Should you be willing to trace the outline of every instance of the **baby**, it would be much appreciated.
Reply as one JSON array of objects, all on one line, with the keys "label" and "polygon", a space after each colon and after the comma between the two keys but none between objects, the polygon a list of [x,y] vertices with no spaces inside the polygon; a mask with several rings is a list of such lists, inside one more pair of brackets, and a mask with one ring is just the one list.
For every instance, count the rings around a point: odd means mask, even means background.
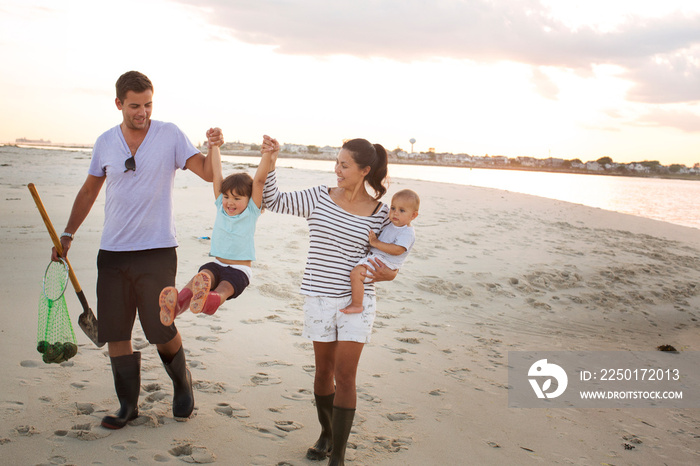
[{"label": "baby", "polygon": [[378,238],[373,231],[369,231],[369,241],[371,248],[369,253],[352,271],[350,275],[351,285],[351,304],[340,312],[349,313],[361,313],[363,309],[364,286],[365,278],[362,274],[367,268],[368,260],[378,258],[391,269],[395,270],[401,267],[408,255],[415,241],[415,233],[411,223],[418,215],[420,201],[419,197],[414,191],[406,189],[396,192],[392,198],[389,215],[390,223],[380,233]]}]

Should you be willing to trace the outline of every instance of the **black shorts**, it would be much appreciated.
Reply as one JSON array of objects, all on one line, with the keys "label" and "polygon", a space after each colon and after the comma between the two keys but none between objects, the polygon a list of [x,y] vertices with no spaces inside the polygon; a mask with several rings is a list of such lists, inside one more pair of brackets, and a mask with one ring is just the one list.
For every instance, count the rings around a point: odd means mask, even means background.
[{"label": "black shorts", "polygon": [[101,342],[130,341],[137,310],[143,331],[151,344],[165,344],[177,335],[176,325],[164,326],[160,321],[159,294],[165,286],[174,286],[177,269],[177,256],[175,248],[162,248],[140,251],[118,252],[100,250],[97,259],[98,276],[97,283],[97,299],[98,337]]},{"label": "black shorts", "polygon": [[200,272],[205,269],[212,273],[214,277],[214,283],[211,284],[211,289],[214,289],[221,281],[225,281],[231,284],[235,293],[226,300],[237,298],[249,284],[249,280],[247,274],[241,270],[233,267],[222,266],[220,263],[212,262],[202,265],[199,270]]}]

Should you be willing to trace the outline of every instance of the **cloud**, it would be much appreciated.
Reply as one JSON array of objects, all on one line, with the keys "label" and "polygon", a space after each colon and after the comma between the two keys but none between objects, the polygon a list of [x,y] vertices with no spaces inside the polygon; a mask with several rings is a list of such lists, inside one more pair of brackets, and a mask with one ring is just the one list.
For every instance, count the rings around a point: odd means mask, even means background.
[{"label": "cloud", "polygon": [[674,103],[700,100],[700,45],[692,49],[655,57],[644,62],[630,65],[625,75],[629,79],[635,83],[627,96],[634,101],[652,103]]},{"label": "cloud", "polygon": [[655,109],[640,117],[637,121],[644,126],[661,127],[669,127],[677,129],[687,133],[700,133],[700,115],[684,110],[673,110]]},{"label": "cloud", "polygon": [[[504,1],[486,0],[352,0],[340,1],[314,0],[276,0],[272,1],[244,0],[232,2],[225,0],[176,0],[202,9],[212,22],[226,29],[234,38],[247,43],[273,46],[279,54],[316,56],[347,55],[366,58],[379,57],[402,61],[421,61],[444,57],[478,62],[513,61],[538,66],[553,66],[588,70],[593,64],[616,64],[628,69],[627,77],[636,84],[630,98],[650,102],[672,102],[699,100],[700,86],[696,86],[698,70],[690,65],[700,60],[695,45],[700,44],[700,13],[689,15],[677,13],[655,18],[643,18],[631,15],[612,29],[602,31],[591,25],[572,28],[553,16],[550,9],[537,0]],[[670,65],[659,65],[654,60],[658,57],[675,56]],[[686,49],[686,56],[672,55]],[[678,73],[691,69],[690,76]]]}]

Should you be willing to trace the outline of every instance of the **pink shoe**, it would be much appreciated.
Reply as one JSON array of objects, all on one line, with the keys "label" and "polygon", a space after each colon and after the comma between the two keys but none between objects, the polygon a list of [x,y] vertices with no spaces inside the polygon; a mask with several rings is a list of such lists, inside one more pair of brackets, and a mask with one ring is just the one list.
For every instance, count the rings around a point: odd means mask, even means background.
[{"label": "pink shoe", "polygon": [[178,301],[178,292],[175,287],[169,286],[162,290],[159,297],[160,315],[160,320],[163,325],[168,326],[172,325],[176,316],[179,314],[178,309],[179,306]]},{"label": "pink shoe", "polygon": [[214,291],[210,291],[207,298],[203,308],[202,313],[209,315],[213,315],[221,304],[221,299],[220,294]]},{"label": "pink shoe", "polygon": [[193,277],[191,286],[192,296],[190,303],[190,308],[192,312],[196,314],[202,312],[204,306],[210,289],[210,280],[208,274],[201,272]]}]

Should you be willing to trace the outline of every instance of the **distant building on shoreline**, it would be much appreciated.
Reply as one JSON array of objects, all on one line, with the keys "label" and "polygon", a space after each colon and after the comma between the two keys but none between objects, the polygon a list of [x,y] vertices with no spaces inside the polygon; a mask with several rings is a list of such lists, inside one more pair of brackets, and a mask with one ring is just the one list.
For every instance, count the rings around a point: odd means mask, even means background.
[{"label": "distant building on shoreline", "polygon": [[41,139],[35,140],[24,138],[19,138],[14,141],[18,144],[33,144],[46,145],[51,144],[51,140],[45,140]]}]

